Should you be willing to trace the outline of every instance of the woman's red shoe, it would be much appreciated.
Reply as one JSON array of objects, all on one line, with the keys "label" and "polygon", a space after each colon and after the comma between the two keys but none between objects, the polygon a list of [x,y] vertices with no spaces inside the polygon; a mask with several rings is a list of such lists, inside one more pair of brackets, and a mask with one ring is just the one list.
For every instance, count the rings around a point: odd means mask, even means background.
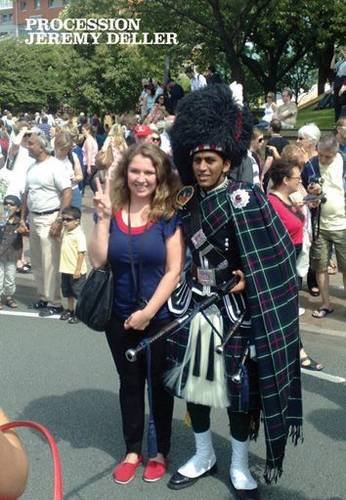
[{"label": "woman's red shoe", "polygon": [[166,459],[164,463],[158,462],[154,460],[148,460],[148,461],[144,469],[143,475],[143,479],[148,482],[154,482],[159,480],[165,475],[167,468],[167,463]]},{"label": "woman's red shoe", "polygon": [[116,483],[121,484],[127,484],[135,477],[137,468],[143,463],[143,457],[138,455],[138,460],[135,464],[123,461],[116,466],[113,471],[113,478]]}]

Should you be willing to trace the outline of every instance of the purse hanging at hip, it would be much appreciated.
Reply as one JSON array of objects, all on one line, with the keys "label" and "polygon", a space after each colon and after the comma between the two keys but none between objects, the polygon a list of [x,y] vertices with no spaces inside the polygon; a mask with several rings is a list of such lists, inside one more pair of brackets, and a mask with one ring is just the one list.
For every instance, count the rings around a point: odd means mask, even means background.
[{"label": "purse hanging at hip", "polygon": [[77,302],[76,311],[77,318],[90,328],[96,331],[104,331],[111,317],[113,304],[113,294],[114,290],[113,283],[113,274],[110,264],[106,264],[103,268],[91,270],[83,287],[79,298]]}]

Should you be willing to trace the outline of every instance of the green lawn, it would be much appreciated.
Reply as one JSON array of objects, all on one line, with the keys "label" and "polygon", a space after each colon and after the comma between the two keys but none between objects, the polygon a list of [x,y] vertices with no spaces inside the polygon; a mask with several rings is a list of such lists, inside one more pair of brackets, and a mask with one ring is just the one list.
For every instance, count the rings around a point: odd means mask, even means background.
[{"label": "green lawn", "polygon": [[302,126],[308,123],[314,122],[320,129],[333,128],[335,124],[334,117],[334,109],[315,110],[311,107],[298,111],[297,123],[295,128],[299,129]]}]

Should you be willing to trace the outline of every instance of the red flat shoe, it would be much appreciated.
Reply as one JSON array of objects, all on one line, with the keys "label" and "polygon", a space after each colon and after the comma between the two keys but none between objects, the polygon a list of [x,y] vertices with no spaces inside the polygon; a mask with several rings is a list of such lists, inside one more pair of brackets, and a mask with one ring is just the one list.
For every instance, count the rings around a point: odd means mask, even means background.
[{"label": "red flat shoe", "polygon": [[167,461],[166,459],[164,463],[158,462],[154,460],[148,460],[143,473],[143,480],[149,482],[154,482],[159,480],[165,475],[167,468]]},{"label": "red flat shoe", "polygon": [[142,464],[143,460],[143,456],[138,456],[138,461],[134,464],[127,462],[122,462],[117,465],[114,469],[112,475],[115,482],[119,484],[128,484],[135,477],[137,468]]}]

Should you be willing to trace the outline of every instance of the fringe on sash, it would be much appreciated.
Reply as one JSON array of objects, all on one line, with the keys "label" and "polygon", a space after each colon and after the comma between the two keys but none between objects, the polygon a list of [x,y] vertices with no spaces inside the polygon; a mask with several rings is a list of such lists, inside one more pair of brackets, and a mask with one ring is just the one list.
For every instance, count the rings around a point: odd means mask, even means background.
[{"label": "fringe on sash", "polygon": [[[284,453],[278,460],[275,460],[276,465],[274,465],[267,460],[267,461],[264,473],[264,477],[266,484],[270,484],[274,483],[276,484],[278,480],[281,476],[283,472],[282,466],[284,457]],[[293,445],[296,446],[300,440],[302,444],[304,439],[303,434],[303,430],[301,425],[290,425],[287,436],[289,438],[291,438]],[[273,463],[273,460],[269,461]]]}]

